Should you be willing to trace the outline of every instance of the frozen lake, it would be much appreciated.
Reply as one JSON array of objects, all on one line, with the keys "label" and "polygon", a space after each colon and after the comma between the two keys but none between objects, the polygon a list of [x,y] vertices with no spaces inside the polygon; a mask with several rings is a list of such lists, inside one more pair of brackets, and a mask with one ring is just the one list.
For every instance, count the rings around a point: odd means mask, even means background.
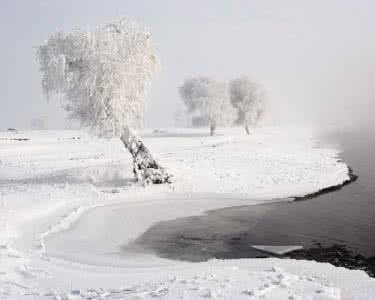
[{"label": "frozen lake", "polygon": [[357,181],[345,186],[340,190],[302,201],[226,208],[211,211],[206,215],[179,219],[160,223],[152,227],[137,240],[137,244],[150,249],[162,257],[195,261],[203,261],[213,257],[220,258],[239,258],[259,256],[259,252],[254,250],[250,245],[302,245],[306,248],[313,247],[317,242],[327,247],[337,244],[344,245],[355,254],[361,254],[367,257],[375,256],[375,224],[374,220],[375,212],[375,164],[374,157],[375,135],[371,132],[353,132],[337,134],[326,139],[330,142],[339,143],[343,151],[342,156],[343,160],[348,163],[359,177]]}]

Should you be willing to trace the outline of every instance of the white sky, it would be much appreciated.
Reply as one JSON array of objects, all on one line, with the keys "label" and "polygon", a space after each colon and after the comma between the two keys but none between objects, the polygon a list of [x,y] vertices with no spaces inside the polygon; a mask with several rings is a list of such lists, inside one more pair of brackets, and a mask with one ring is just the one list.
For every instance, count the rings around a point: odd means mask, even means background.
[{"label": "white sky", "polygon": [[0,34],[2,39],[0,49],[0,129],[11,127],[28,128],[32,118],[47,116],[49,128],[66,127],[63,113],[58,103],[46,103],[41,91],[39,71],[35,58],[35,48],[52,32],[58,29],[70,30],[77,26],[95,25],[107,22],[120,16],[132,17],[148,26],[154,36],[163,68],[156,77],[147,98],[146,126],[173,126],[173,114],[180,100],[176,89],[186,77],[196,75],[207,75],[222,79],[229,79],[244,74],[260,81],[268,91],[270,119],[277,121],[313,120],[322,124],[345,121],[349,123],[358,123],[364,120],[371,122],[375,97],[375,0],[261,0],[257,1],[235,0],[154,1],[136,0],[62,0],[0,0]]}]

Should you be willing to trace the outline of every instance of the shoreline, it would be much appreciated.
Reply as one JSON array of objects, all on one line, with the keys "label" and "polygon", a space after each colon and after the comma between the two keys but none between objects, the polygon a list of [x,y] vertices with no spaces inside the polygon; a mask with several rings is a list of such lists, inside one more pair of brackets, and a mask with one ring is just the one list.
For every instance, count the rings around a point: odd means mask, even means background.
[{"label": "shoreline", "polygon": [[[350,177],[343,182],[340,184],[327,187],[312,193],[302,196],[290,197],[295,201],[303,201],[315,198],[328,193],[335,192],[340,190],[344,187],[352,183],[356,182],[359,178],[359,176],[355,174],[352,168],[348,165],[347,164],[348,169],[348,173],[346,174]],[[338,160],[338,162],[343,162],[340,160]]]},{"label": "shoreline", "polygon": [[316,243],[315,246],[305,249],[298,250],[292,251],[287,254],[282,256],[283,259],[310,260],[323,263],[328,263],[336,267],[343,267],[350,270],[360,270],[366,272],[370,277],[375,278],[375,256],[367,257],[360,254],[356,254],[349,250],[345,244],[334,244],[331,246],[325,247],[320,243]]},{"label": "shoreline", "polygon": [[[358,252],[353,253],[349,248],[350,246],[334,244],[328,247],[324,247],[319,243],[314,243],[314,245],[300,250],[291,251],[285,254],[271,254],[258,249],[251,255],[251,250],[244,248],[244,244],[250,242],[240,233],[233,232],[226,235],[215,237],[228,245],[238,244],[234,247],[231,252],[215,252],[215,250],[208,250],[210,254],[205,259],[203,254],[193,251],[192,256],[192,260],[188,254],[183,251],[178,251],[179,243],[186,243],[186,247],[195,247],[202,246],[210,248],[210,243],[216,243],[210,238],[204,238],[194,235],[194,230],[189,227],[183,227],[174,233],[182,232],[179,236],[181,242],[167,237],[164,241],[168,244],[175,245],[176,249],[172,246],[172,253],[167,250],[159,247],[157,242],[153,245],[148,242],[148,235],[145,236],[145,240],[139,244],[142,248],[142,243],[146,242],[144,245],[147,249],[152,251],[158,257],[170,259],[178,261],[207,261],[214,257],[225,260],[236,258],[252,259],[270,257],[286,259],[312,260],[317,262],[328,263],[334,266],[340,267],[344,267],[348,269],[365,271],[370,277],[375,277],[375,257],[365,257]],[[325,194],[335,192],[350,184],[355,182],[359,177],[354,172],[352,168],[348,166],[348,173],[349,179],[338,185],[332,186],[302,197],[296,197],[295,202],[316,198]],[[206,215],[218,213],[237,207],[227,207],[205,211]],[[182,223],[189,223],[188,218],[200,218],[195,221],[199,222],[206,217],[192,216],[185,218],[181,218]],[[263,205],[271,205],[277,203],[283,203],[283,201],[271,203],[262,203],[254,206]],[[172,223],[176,220],[173,220],[169,227],[178,227],[179,223]],[[184,234],[182,233],[187,229],[191,236]],[[202,223],[204,227],[210,227],[209,222],[208,224]],[[159,225],[155,224],[150,229],[152,230]],[[156,230],[157,236],[161,233]],[[163,227],[168,227],[168,223]],[[258,253],[264,253],[264,256]],[[295,201],[291,201],[290,205]],[[236,218],[235,214],[232,218]]]}]

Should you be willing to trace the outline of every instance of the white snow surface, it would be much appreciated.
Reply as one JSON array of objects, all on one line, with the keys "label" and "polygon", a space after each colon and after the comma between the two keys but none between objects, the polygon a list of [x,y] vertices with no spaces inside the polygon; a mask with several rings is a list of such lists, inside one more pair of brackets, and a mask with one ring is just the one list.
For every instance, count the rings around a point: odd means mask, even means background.
[{"label": "white snow surface", "polygon": [[[121,248],[157,222],[203,213],[210,209],[239,205],[249,205],[281,200],[312,193],[329,186],[337,185],[348,179],[348,167],[339,160],[339,150],[320,146],[312,129],[268,127],[258,129],[252,136],[246,136],[243,129],[220,130],[216,137],[209,137],[206,129],[171,129],[154,134],[146,132],[144,140],[152,152],[169,171],[175,175],[173,184],[145,187],[133,182],[130,156],[118,140],[94,138],[84,131],[27,131],[16,133],[0,132],[0,299],[202,299],[206,298],[223,299],[375,299],[375,281],[362,271],[353,271],[315,262],[273,259],[212,260],[202,263],[189,263],[158,258],[152,254],[125,252]],[[25,141],[13,140],[19,138],[29,138]]]}]

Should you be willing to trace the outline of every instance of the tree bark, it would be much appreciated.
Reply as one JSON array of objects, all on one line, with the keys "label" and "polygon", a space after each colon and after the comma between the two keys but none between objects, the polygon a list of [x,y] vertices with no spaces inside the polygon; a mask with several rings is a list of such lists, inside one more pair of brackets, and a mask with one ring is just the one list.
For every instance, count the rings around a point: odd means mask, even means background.
[{"label": "tree bark", "polygon": [[250,132],[249,125],[246,124],[245,127],[246,132],[249,136],[250,134]]},{"label": "tree bark", "polygon": [[153,158],[150,152],[139,137],[134,134],[128,127],[125,127],[122,134],[120,138],[124,145],[129,151],[132,156],[133,160],[133,172],[136,180],[142,182],[147,185],[152,183],[154,184],[171,183],[172,176]]},{"label": "tree bark", "polygon": [[215,123],[211,123],[210,126],[210,136],[214,136],[216,128],[216,124]]}]

